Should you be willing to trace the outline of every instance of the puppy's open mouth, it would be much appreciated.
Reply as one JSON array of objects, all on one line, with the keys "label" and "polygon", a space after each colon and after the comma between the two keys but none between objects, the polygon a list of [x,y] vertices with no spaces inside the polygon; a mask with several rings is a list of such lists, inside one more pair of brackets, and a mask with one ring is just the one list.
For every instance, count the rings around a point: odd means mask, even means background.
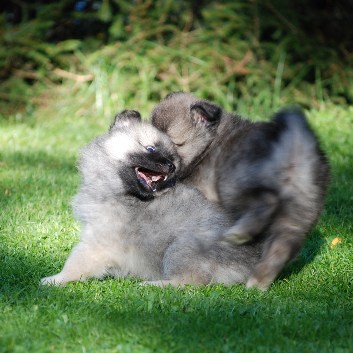
[{"label": "puppy's open mouth", "polygon": [[136,167],[135,170],[138,180],[146,187],[152,191],[156,191],[157,189],[157,185],[162,182],[163,182],[168,178],[168,174],[164,174],[166,173],[152,171],[141,167]]}]

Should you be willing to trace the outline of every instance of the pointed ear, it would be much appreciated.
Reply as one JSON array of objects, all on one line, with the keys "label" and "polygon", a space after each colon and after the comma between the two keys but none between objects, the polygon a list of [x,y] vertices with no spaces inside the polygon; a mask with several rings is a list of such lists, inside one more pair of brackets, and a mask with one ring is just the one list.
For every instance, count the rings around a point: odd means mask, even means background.
[{"label": "pointed ear", "polygon": [[201,123],[207,126],[213,125],[217,124],[220,120],[222,111],[220,107],[207,101],[199,101],[197,102],[192,104],[190,108],[190,110],[191,116],[195,124],[197,124]]},{"label": "pointed ear", "polygon": [[124,127],[128,127],[134,122],[140,122],[141,120],[141,116],[139,112],[132,110],[124,110],[116,115],[114,119],[114,120],[110,126],[109,131],[111,131],[115,129]]}]

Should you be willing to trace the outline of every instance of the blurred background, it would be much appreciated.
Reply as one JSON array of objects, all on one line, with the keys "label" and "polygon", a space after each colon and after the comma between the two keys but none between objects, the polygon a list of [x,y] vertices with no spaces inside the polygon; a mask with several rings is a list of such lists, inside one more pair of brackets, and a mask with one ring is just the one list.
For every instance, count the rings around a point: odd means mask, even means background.
[{"label": "blurred background", "polygon": [[247,115],[272,112],[281,105],[295,103],[307,108],[316,108],[325,103],[349,105],[353,102],[353,29],[352,23],[353,1],[336,0],[290,1],[274,0],[268,1],[254,0],[222,1],[200,0],[195,1],[151,0],[55,0],[7,0],[0,3],[0,119],[27,119],[38,106],[54,106],[59,100],[62,107],[70,107],[74,115],[99,114],[109,117],[122,108],[136,108],[147,114],[158,101],[171,91],[189,91],[222,105],[228,110],[239,111]]}]

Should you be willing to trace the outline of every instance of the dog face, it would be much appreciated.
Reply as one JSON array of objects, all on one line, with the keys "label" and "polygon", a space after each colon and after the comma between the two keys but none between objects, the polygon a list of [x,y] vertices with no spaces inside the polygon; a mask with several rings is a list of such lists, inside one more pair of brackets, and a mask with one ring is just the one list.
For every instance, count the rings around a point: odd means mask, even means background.
[{"label": "dog face", "polygon": [[106,191],[105,197],[118,197],[123,194],[132,195],[142,200],[148,200],[174,186],[176,177],[176,169],[179,165],[179,159],[172,142],[166,135],[147,123],[141,121],[141,117],[138,112],[129,110],[118,114],[111,126],[108,133],[98,138],[85,148],[81,156],[81,170],[87,184],[93,185],[92,190],[98,190],[102,198]]},{"label": "dog face", "polygon": [[141,121],[141,117],[139,113],[135,111],[125,111],[117,115],[113,123],[110,128],[110,135],[105,143],[105,147],[110,157],[125,165],[119,168],[119,174],[124,186],[126,192],[135,196],[141,199],[150,199],[157,193],[161,192],[175,184],[175,164],[178,164],[177,156],[173,145],[169,138],[150,125]]},{"label": "dog face", "polygon": [[160,130],[166,133],[171,139],[175,145],[178,153],[181,159],[181,163],[179,175],[184,177],[190,173],[192,169],[201,161],[215,137],[221,120],[222,112],[221,108],[216,105],[205,100],[200,100],[189,93],[179,93],[173,93],[167,96],[153,111],[151,116],[152,124]]}]

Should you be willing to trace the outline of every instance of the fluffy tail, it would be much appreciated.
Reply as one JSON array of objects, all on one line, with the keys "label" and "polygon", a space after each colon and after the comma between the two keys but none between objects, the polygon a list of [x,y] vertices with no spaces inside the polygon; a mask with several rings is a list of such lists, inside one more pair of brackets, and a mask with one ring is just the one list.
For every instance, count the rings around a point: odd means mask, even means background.
[{"label": "fluffy tail", "polygon": [[301,195],[305,198],[314,199],[321,204],[323,195],[326,190],[329,178],[329,169],[327,160],[319,145],[318,140],[308,123],[303,113],[297,109],[288,109],[280,112],[273,117],[273,122],[277,127],[279,131],[279,138],[278,143],[274,145],[272,152],[274,161],[280,171],[280,176],[281,194],[285,197],[289,196],[298,197]]},{"label": "fluffy tail", "polygon": [[326,157],[320,148],[318,140],[309,125],[304,115],[300,110],[284,110],[277,114],[273,119],[274,124],[278,126],[280,132],[278,142],[274,147],[272,158],[278,162],[279,170],[278,176],[279,180],[279,205],[274,217],[267,231],[269,237],[265,240],[262,258],[255,268],[247,284],[248,288],[254,286],[264,289],[268,287],[288,262],[296,256],[302,246],[308,232],[318,218],[324,202],[324,197],[329,179],[329,167]]}]

